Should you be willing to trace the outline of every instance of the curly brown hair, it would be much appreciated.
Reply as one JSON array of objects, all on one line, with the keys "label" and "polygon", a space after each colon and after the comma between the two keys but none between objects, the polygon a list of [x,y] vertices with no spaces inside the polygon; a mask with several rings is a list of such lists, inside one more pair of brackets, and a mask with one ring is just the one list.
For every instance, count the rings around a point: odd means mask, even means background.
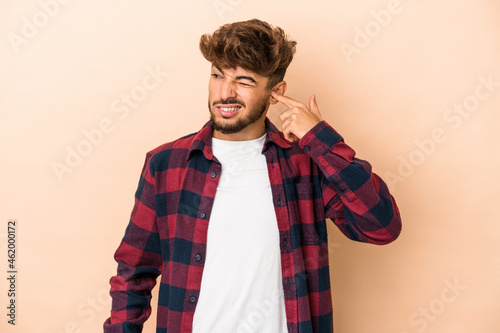
[{"label": "curly brown hair", "polygon": [[204,57],[211,63],[220,68],[229,68],[233,69],[239,67],[257,74],[268,78],[267,89],[270,89],[284,78],[287,68],[291,62],[296,48],[296,42],[289,40],[285,33],[281,28],[272,26],[266,22],[256,19],[223,25],[211,35],[205,33],[200,40],[200,49]]}]

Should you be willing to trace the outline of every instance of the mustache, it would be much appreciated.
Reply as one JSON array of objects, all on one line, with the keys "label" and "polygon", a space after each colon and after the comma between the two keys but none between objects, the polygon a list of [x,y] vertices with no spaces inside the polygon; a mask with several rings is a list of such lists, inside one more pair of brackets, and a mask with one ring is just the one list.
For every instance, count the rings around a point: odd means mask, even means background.
[{"label": "mustache", "polygon": [[221,99],[213,102],[213,105],[220,104],[238,104],[244,107],[246,107],[245,103],[244,102],[234,98],[229,98],[231,99]]}]

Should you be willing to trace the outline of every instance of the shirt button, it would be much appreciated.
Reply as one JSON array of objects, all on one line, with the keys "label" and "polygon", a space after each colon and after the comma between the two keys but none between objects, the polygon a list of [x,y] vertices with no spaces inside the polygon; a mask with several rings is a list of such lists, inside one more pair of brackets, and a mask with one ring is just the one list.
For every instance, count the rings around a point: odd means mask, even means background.
[{"label": "shirt button", "polygon": [[310,147],[309,146],[305,146],[304,149],[307,153],[308,152],[310,151]]},{"label": "shirt button", "polygon": [[283,245],[286,246],[287,245],[287,241],[285,238],[283,241]]},{"label": "shirt button", "polygon": [[206,215],[205,213],[201,213],[200,216],[201,219],[205,219]]},{"label": "shirt button", "polygon": [[193,297],[190,297],[189,301],[192,303],[196,302],[196,297],[192,296]]},{"label": "shirt button", "polygon": [[213,171],[210,175],[210,176],[212,179],[216,177],[216,173],[214,172]]},{"label": "shirt button", "polygon": [[203,257],[199,254],[197,254],[196,256],[195,254],[195,259],[196,261],[200,261],[202,258]]},{"label": "shirt button", "polygon": [[277,202],[278,206],[281,206],[281,199],[278,199]]}]

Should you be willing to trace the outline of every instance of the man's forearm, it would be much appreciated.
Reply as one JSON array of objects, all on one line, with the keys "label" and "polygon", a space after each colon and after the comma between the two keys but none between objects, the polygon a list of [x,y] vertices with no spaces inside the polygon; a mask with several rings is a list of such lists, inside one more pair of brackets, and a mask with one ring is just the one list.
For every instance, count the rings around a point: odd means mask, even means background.
[{"label": "man's forearm", "polygon": [[323,193],[325,201],[325,216],[332,218],[337,225],[346,236],[355,240],[377,244],[386,244],[396,239],[401,231],[401,221],[398,208],[386,185],[380,177],[372,172],[371,166],[368,162],[355,157],[355,151],[343,142],[342,137],[330,126],[326,122],[322,121],[303,137],[299,143],[303,149],[307,152],[319,167],[325,179]]}]

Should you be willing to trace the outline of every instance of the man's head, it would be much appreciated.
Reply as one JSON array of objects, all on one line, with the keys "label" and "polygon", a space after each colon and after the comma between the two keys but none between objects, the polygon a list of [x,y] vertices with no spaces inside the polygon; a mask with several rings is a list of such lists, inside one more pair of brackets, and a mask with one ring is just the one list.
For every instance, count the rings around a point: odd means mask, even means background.
[{"label": "man's head", "polygon": [[200,42],[200,49],[205,58],[212,63],[211,77],[209,85],[209,108],[215,131],[224,134],[233,134],[248,131],[254,133],[257,128],[263,133],[265,116],[270,103],[277,102],[270,96],[272,89],[283,94],[287,84],[283,80],[287,68],[293,58],[296,42],[289,40],[281,28],[272,26],[265,22],[254,19],[247,21],[228,24],[221,27],[211,35],[207,34],[202,36]]}]

